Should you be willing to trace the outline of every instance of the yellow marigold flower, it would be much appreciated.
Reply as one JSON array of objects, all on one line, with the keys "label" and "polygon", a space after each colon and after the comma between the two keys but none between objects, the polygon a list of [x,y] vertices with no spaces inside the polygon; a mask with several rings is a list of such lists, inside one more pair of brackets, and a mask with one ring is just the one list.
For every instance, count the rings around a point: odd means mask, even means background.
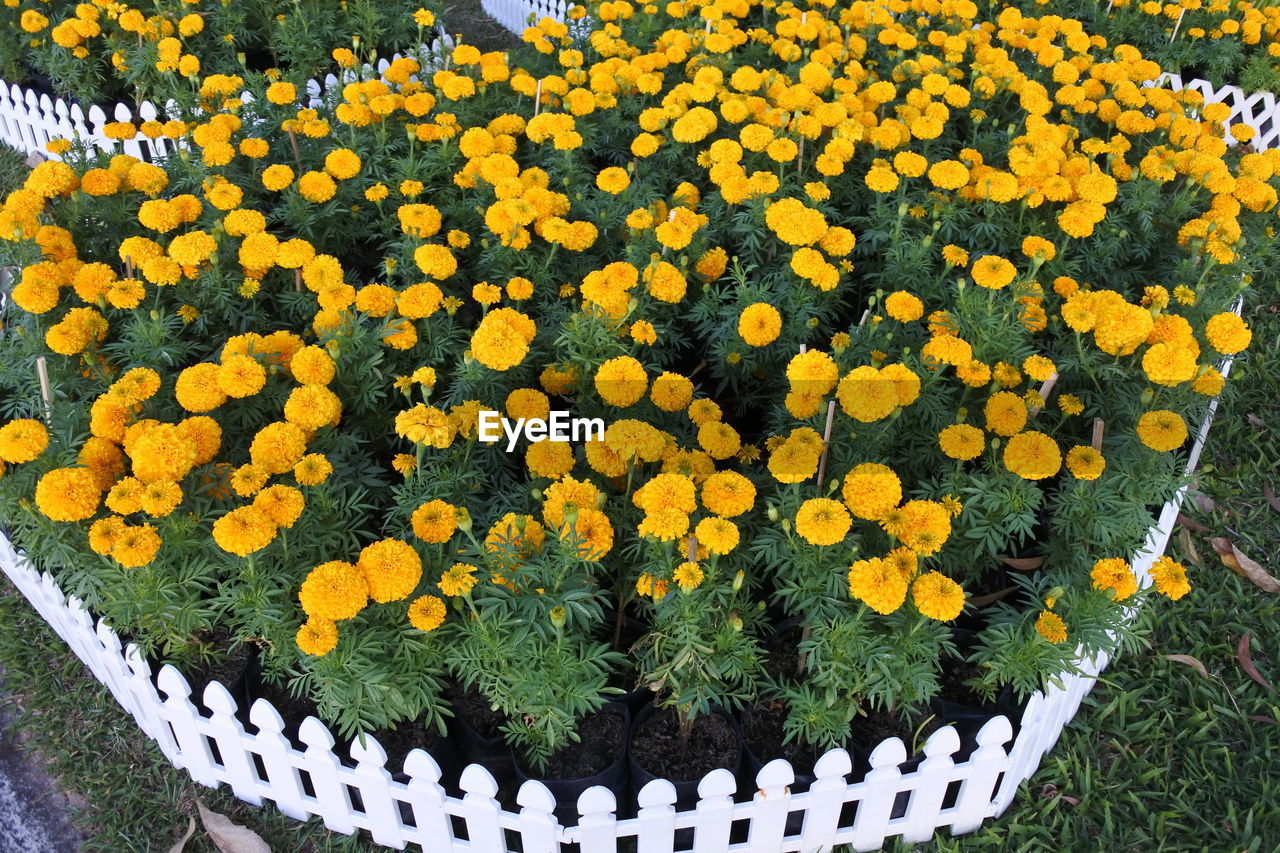
[{"label": "yellow marigold flower", "polygon": [[771,475],[781,483],[799,483],[813,476],[817,472],[821,450],[801,441],[789,440],[784,442],[771,452],[768,467]]},{"label": "yellow marigold flower", "polygon": [[1038,255],[1044,261],[1052,261],[1056,255],[1056,247],[1054,243],[1042,237],[1032,235],[1022,239],[1021,250],[1023,255],[1030,259],[1035,259]]},{"label": "yellow marigold flower", "polygon": [[307,431],[313,431],[335,423],[342,413],[342,405],[340,399],[326,386],[318,384],[304,384],[292,390],[284,405],[284,415],[287,422]]},{"label": "yellow marigold flower", "polygon": [[474,332],[471,343],[472,352],[480,363],[494,370],[506,370],[518,364],[523,360],[536,333],[536,326],[533,320],[521,313],[509,308],[499,308],[486,314]]},{"label": "yellow marigold flower", "polygon": [[1159,593],[1173,600],[1178,600],[1190,592],[1191,588],[1188,580],[1185,567],[1181,564],[1166,556],[1161,556],[1153,564],[1150,570],[1151,576]]},{"label": "yellow marigold flower", "polygon": [[904,544],[921,556],[928,556],[937,552],[951,534],[950,512],[938,502],[925,500],[911,500],[898,509],[892,509],[880,519],[881,526],[889,533],[899,538]]},{"label": "yellow marigold flower", "polygon": [[1012,263],[1005,258],[995,255],[985,255],[973,264],[971,271],[974,281],[981,286],[990,289],[999,289],[1004,287],[1012,281],[1016,274],[1016,269]]},{"label": "yellow marigold flower", "polygon": [[664,509],[673,509],[685,514],[693,512],[696,508],[696,490],[691,478],[682,474],[670,473],[660,473],[636,490],[632,497],[632,502],[649,514]]},{"label": "yellow marigold flower", "polygon": [[702,502],[710,511],[726,518],[733,518],[746,512],[754,506],[756,495],[756,489],[749,479],[736,471],[722,471],[711,475],[703,483],[701,489]]},{"label": "yellow marigold flower", "polygon": [[233,471],[230,478],[230,485],[237,495],[244,497],[250,497],[257,494],[265,485],[270,475],[264,470],[251,464],[241,466]]},{"label": "yellow marigold flower", "polygon": [[624,191],[629,187],[631,180],[626,170],[618,167],[608,167],[598,174],[596,180],[596,186],[605,192],[616,195]]},{"label": "yellow marigold flower", "polygon": [[683,511],[673,508],[660,508],[647,512],[636,532],[642,537],[651,537],[663,542],[669,542],[684,536],[689,530],[689,516]]},{"label": "yellow marigold flower", "polygon": [[[217,386],[225,396],[239,398],[249,397],[259,392],[265,384],[266,372],[262,365],[251,356],[236,354],[224,359],[217,372]],[[205,411],[208,409],[188,409],[192,411]]]},{"label": "yellow marigold flower", "polygon": [[[682,590],[687,592],[698,587],[704,578],[704,572],[696,562],[687,561],[681,563],[676,569],[673,575],[673,579]],[[652,594],[651,578],[648,593]],[[645,574],[643,578],[649,578]]]},{"label": "yellow marigold flower", "polygon": [[1220,353],[1228,355],[1240,352],[1247,348],[1251,342],[1252,334],[1244,320],[1232,312],[1222,312],[1210,318],[1205,327],[1205,334],[1211,346]]},{"label": "yellow marigold flower", "polygon": [[1085,480],[1095,480],[1103,473],[1107,462],[1100,452],[1090,446],[1075,446],[1068,453],[1066,457],[1066,465],[1071,474],[1078,479]]},{"label": "yellow marigold flower", "polygon": [[767,303],[754,303],[743,310],[738,323],[738,333],[747,344],[754,347],[764,346],[776,340],[781,330],[782,318],[777,309]]},{"label": "yellow marigold flower", "polygon": [[694,387],[690,380],[680,374],[665,372],[654,379],[650,392],[650,398],[657,407],[668,412],[676,412],[684,409],[691,403]]},{"label": "yellow marigold flower", "polygon": [[531,444],[526,453],[526,465],[534,476],[556,479],[569,473],[572,469],[574,462],[572,447],[567,442],[553,441],[544,439]]},{"label": "yellow marigold flower", "polygon": [[181,487],[176,482],[154,482],[144,486],[139,497],[139,506],[143,512],[153,517],[165,517],[172,513],[181,501],[183,496]]},{"label": "yellow marigold flower", "polygon": [[874,367],[863,365],[855,368],[840,380],[837,390],[837,398],[843,411],[852,418],[863,423],[873,422],[889,416],[900,404],[897,387],[893,379]]},{"label": "yellow marigold flower", "polygon": [[423,595],[414,600],[407,609],[408,620],[413,627],[424,632],[430,632],[436,630],[443,622],[447,614],[445,602],[435,595]]},{"label": "yellow marigold flower", "polygon": [[895,564],[882,558],[856,561],[850,568],[848,575],[850,596],[862,602],[877,612],[886,615],[895,612],[905,601],[908,590],[908,584]]},{"label": "yellow marigold flower", "polygon": [[324,482],[332,472],[332,466],[322,454],[312,453],[302,457],[293,469],[294,476],[299,485],[306,486],[316,486]]},{"label": "yellow marigold flower", "polygon": [[837,501],[825,498],[815,498],[804,501],[796,515],[796,532],[811,544],[822,546],[837,544],[844,540],[852,524],[848,511]]},{"label": "yellow marigold flower", "polygon": [[1096,561],[1091,573],[1091,577],[1094,589],[1103,590],[1111,590],[1113,599],[1118,602],[1124,600],[1138,591],[1137,579],[1127,561],[1122,558],[1107,558]]},{"label": "yellow marigold flower", "polygon": [[1174,288],[1173,295],[1174,299],[1181,304],[1190,306],[1196,304],[1197,296],[1195,290],[1185,285],[1180,285]]},{"label": "yellow marigold flower", "polygon": [[785,198],[778,201],[770,203],[766,209],[766,225],[783,241],[794,246],[803,246],[815,244],[826,234],[829,225],[821,212],[808,207],[799,199]]},{"label": "yellow marigold flower", "polygon": [[298,192],[307,200],[314,203],[324,203],[333,198],[338,187],[332,177],[325,173],[313,170],[305,172],[298,180]]},{"label": "yellow marigold flower", "polygon": [[959,189],[967,184],[969,180],[969,170],[964,164],[956,160],[943,160],[930,165],[928,172],[928,178],[933,185],[942,189],[949,190]]},{"label": "yellow marigold flower", "polygon": [[302,429],[293,423],[283,422],[275,422],[260,429],[251,442],[250,453],[252,464],[270,474],[280,474],[291,470],[301,459],[305,453],[306,439]]},{"label": "yellow marigold flower", "polygon": [[1083,401],[1077,396],[1069,394],[1062,394],[1058,396],[1058,403],[1059,407],[1063,413],[1072,416],[1081,414],[1084,410]]},{"label": "yellow marigold flower", "polygon": [[878,520],[886,513],[901,503],[903,495],[899,478],[889,467],[878,463],[863,463],[850,470],[843,480],[842,496],[846,505],[855,517],[866,520]]},{"label": "yellow marigold flower", "polygon": [[421,559],[411,545],[396,539],[387,539],[369,544],[362,550],[357,563],[357,568],[364,573],[371,599],[380,603],[403,600],[418,586],[423,570]]},{"label": "yellow marigold flower", "polygon": [[86,468],[56,468],[43,475],[36,485],[35,499],[38,509],[47,517],[55,521],[78,521],[91,517],[96,511],[101,500],[101,491],[92,472]]},{"label": "yellow marigold flower", "polygon": [[1137,432],[1142,443],[1152,449],[1163,452],[1173,450],[1181,446],[1186,439],[1188,432],[1185,422],[1177,413],[1167,410],[1155,410],[1144,413],[1140,418],[1137,427]]},{"label": "yellow marigold flower", "polygon": [[1017,434],[1010,438],[1004,449],[1003,458],[1006,468],[1024,479],[1035,480],[1044,479],[1057,473],[1062,465],[1062,456],[1057,444],[1050,436],[1034,431],[1028,431]]},{"label": "yellow marigold flower", "polygon": [[1048,358],[1038,355],[1033,355],[1028,357],[1023,361],[1022,368],[1035,382],[1043,382],[1049,379],[1051,375],[1057,371],[1056,365]]},{"label": "yellow marigold flower", "polygon": [[261,182],[266,189],[275,192],[281,191],[293,183],[295,175],[293,168],[283,164],[273,164],[264,169],[261,176]]},{"label": "yellow marigold flower", "polygon": [[1058,615],[1047,610],[1041,612],[1038,616],[1035,623],[1035,630],[1050,643],[1059,644],[1064,642],[1068,639],[1068,635],[1065,623]]},{"label": "yellow marigold flower", "polygon": [[275,524],[269,516],[261,510],[252,506],[245,506],[233,510],[215,521],[212,530],[214,540],[222,550],[243,557],[267,547],[275,538],[277,529]]},{"label": "yellow marigold flower", "polygon": [[476,567],[462,563],[456,563],[443,574],[438,585],[445,595],[452,597],[469,595],[476,583],[475,571]]},{"label": "yellow marigold flower", "polygon": [[698,429],[698,443],[713,459],[720,460],[728,459],[736,454],[741,446],[741,441],[737,431],[730,426],[718,421],[712,421],[700,425]]},{"label": "yellow marigold flower", "polygon": [[927,617],[939,621],[950,621],[959,616],[963,609],[965,601],[965,594],[959,583],[936,571],[932,571],[918,577],[912,585],[912,598],[918,610]]},{"label": "yellow marigold flower", "polygon": [[253,505],[264,512],[280,528],[290,528],[297,521],[305,507],[305,499],[298,489],[282,484],[277,484],[260,491],[255,497]]},{"label": "yellow marigold flower", "polygon": [[955,424],[944,428],[939,434],[939,445],[945,455],[951,458],[964,461],[973,459],[981,455],[985,447],[985,439],[982,430],[967,424]]},{"label": "yellow marigold flower", "polygon": [[126,526],[122,517],[116,516],[109,517],[96,520],[91,526],[88,535],[91,550],[100,555],[109,556],[113,546]]},{"label": "yellow marigold flower", "polygon": [[1025,426],[1027,418],[1027,408],[1024,400],[1018,395],[1011,392],[1003,391],[991,395],[984,408],[987,429],[999,435],[1010,436],[1017,434]]},{"label": "yellow marigold flower", "polygon": [[124,526],[115,538],[111,548],[110,556],[125,568],[137,568],[150,564],[154,559],[162,543],[161,538],[153,526],[149,525]]},{"label": "yellow marigold flower", "polygon": [[698,547],[716,555],[724,555],[729,553],[738,545],[740,536],[737,525],[724,518],[713,517],[701,519],[695,528]]},{"label": "yellow marigold flower", "polygon": [[637,360],[629,356],[619,356],[603,363],[597,370],[594,379],[594,386],[604,401],[619,408],[630,406],[640,400],[647,391],[648,383],[644,368]]},{"label": "yellow marigold flower", "polygon": [[32,419],[16,419],[0,427],[0,460],[14,464],[20,464],[32,461],[41,455],[47,447],[49,442],[48,431],[42,422]]},{"label": "yellow marigold flower", "polygon": [[368,600],[368,588],[365,574],[353,564],[343,561],[330,561],[321,564],[312,569],[304,580],[299,593],[299,600],[303,610],[312,619],[322,619],[334,622],[352,618],[364,608]]},{"label": "yellow marigold flower", "polygon": [[969,253],[963,249],[952,244],[949,244],[941,249],[941,253],[944,261],[948,266],[959,267],[967,266],[969,262]]},{"label": "yellow marigold flower", "polygon": [[835,386],[839,378],[839,368],[830,355],[819,350],[809,350],[793,357],[787,366],[786,375],[793,391],[820,397],[830,392]]},{"label": "yellow marigold flower", "polygon": [[896,291],[885,298],[885,309],[889,316],[898,321],[904,323],[912,322],[921,318],[924,312],[923,304],[919,298],[906,291]]},{"label": "yellow marigold flower", "polygon": [[320,657],[326,655],[336,647],[338,640],[338,632],[334,621],[317,617],[310,617],[308,621],[300,626],[295,636],[295,641],[301,651],[308,655]]},{"label": "yellow marigold flower", "polygon": [[421,444],[438,449],[444,449],[452,444],[456,429],[445,413],[437,408],[418,403],[412,408],[397,414],[395,421],[395,429],[397,434],[416,444]]}]

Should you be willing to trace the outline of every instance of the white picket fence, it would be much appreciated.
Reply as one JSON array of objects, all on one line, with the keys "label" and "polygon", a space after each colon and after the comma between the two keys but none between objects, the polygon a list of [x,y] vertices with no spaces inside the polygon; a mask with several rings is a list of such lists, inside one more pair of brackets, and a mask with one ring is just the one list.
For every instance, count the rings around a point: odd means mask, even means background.
[{"label": "white picket fence", "polygon": [[[100,150],[127,154],[149,161],[173,150],[175,142],[166,138],[150,139],[140,134],[133,139],[120,141],[108,138],[103,129],[109,122],[132,122],[136,124],[154,120],[164,121],[176,112],[167,105],[164,110],[145,100],[135,108],[122,103],[104,106],[91,105],[86,112],[79,104],[0,81],[0,141],[27,154],[38,152],[46,158],[60,159],[46,148],[47,143],[55,139],[82,140]],[[436,39],[414,56],[428,69],[442,65],[454,44],[454,39],[438,26]],[[341,78],[330,73],[322,80],[309,79],[304,87],[312,107],[318,107],[325,95],[339,89],[356,75],[347,70]],[[391,57],[379,59],[376,66],[379,73],[385,73],[391,62],[402,55],[396,54]],[[251,97],[246,93],[240,96],[247,101]]]}]

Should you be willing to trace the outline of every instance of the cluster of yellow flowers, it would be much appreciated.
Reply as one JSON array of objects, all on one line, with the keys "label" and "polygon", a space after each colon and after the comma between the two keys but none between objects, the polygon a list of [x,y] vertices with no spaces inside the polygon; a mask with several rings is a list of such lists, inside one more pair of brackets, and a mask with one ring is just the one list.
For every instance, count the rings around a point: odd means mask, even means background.
[{"label": "cluster of yellow flowers", "polygon": [[[112,136],[178,137],[186,147],[158,165],[106,154],[40,164],[0,208],[0,237],[32,248],[12,301],[35,319],[46,347],[95,384],[77,465],[48,469],[35,486],[35,504],[50,520],[87,523],[91,548],[130,569],[164,561],[163,532],[195,492],[218,496],[209,536],[222,554],[251,560],[308,519],[337,462],[346,477],[402,475],[359,537],[364,549],[310,566],[299,589],[301,651],[322,657],[339,644],[338,626],[375,604],[401,602],[409,625],[430,633],[482,590],[545,595],[530,565],[570,551],[652,602],[691,594],[735,576],[719,566],[751,563],[777,537],[793,558],[836,564],[841,606],[954,621],[968,599],[943,549],[965,547],[962,490],[924,486],[929,467],[1048,484],[1065,469],[1083,490],[1108,479],[1103,444],[1085,444],[1085,414],[1119,411],[1117,452],[1174,451],[1186,442],[1186,398],[1215,396],[1225,382],[1213,361],[1250,345],[1248,325],[1222,308],[1215,267],[1239,263],[1253,215],[1276,208],[1280,153],[1229,154],[1222,107],[1152,84],[1161,69],[1129,45],[1112,48],[1073,19],[1003,10],[987,21],[970,0],[860,1],[814,8],[733,0],[639,8],[620,0],[598,4],[588,38],[546,19],[524,34],[536,62],[458,44],[440,69],[401,57],[375,76],[346,48],[332,54],[349,73],[325,104],[276,75],[206,74],[181,45],[200,23],[111,9],[119,26],[155,42],[162,67],[194,78],[202,110],[189,121],[113,126]],[[1086,245],[1121,217],[1129,185],[1181,194],[1167,252],[1189,257],[1197,279],[1112,289],[1077,281]],[[559,396],[600,414],[604,432],[579,442],[532,441],[506,478],[532,486],[495,499],[462,480],[419,476],[441,459],[476,479],[497,455],[479,439],[481,412],[545,421]],[[138,349],[112,343],[178,316],[198,345],[180,365],[136,367]],[[862,269],[895,243],[919,245],[925,271],[877,293]],[[0,461],[24,466],[46,454],[49,432],[27,417],[0,427]],[[1104,558],[1077,584],[1123,602],[1138,589],[1124,560]],[[85,204],[120,212],[122,239],[88,239],[64,225]],[[947,215],[973,208],[993,224],[1017,220],[1017,236],[994,252],[976,225],[971,242]],[[1112,402],[1088,366],[1100,353],[1151,393]],[[1182,567],[1164,560],[1152,570],[1158,592],[1177,599],[1189,589]],[[79,51],[99,16],[93,6],[53,32]],[[377,223],[381,259],[357,250],[347,222]],[[1066,620],[1047,603],[1034,629],[1054,644],[1067,640]],[[405,406],[352,405],[367,384],[402,391]],[[950,229],[939,241],[901,233],[916,221]],[[967,147],[992,112],[1010,129]],[[890,442],[896,430],[917,441],[910,459]],[[866,199],[866,216],[849,216],[844,197]]]}]

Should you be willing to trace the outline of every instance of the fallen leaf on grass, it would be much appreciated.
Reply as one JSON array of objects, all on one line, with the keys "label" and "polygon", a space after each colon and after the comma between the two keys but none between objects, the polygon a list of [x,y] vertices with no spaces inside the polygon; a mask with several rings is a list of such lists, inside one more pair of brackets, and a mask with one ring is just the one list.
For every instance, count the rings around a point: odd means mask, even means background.
[{"label": "fallen leaf on grass", "polygon": [[1210,528],[1191,519],[1182,513],[1178,513],[1176,519],[1176,523],[1188,529],[1201,533],[1205,533],[1210,532]]},{"label": "fallen leaf on grass", "polygon": [[1280,725],[1275,719],[1259,715],[1247,715],[1245,718],[1251,721],[1273,725]]},{"label": "fallen leaf on grass", "polygon": [[1197,493],[1189,495],[1191,500],[1197,507],[1200,511],[1206,514],[1211,514],[1215,508],[1215,503],[1209,496]]},{"label": "fallen leaf on grass", "polygon": [[197,800],[198,811],[205,829],[210,838],[221,853],[271,853],[269,846],[258,834],[245,827],[235,824],[224,815],[209,810]]},{"label": "fallen leaf on grass", "polygon": [[168,853],[183,853],[186,844],[194,834],[196,827],[195,817],[189,817],[189,823],[185,834],[169,848]]},{"label": "fallen leaf on grass", "polygon": [[1250,645],[1251,631],[1246,631],[1238,643],[1236,657],[1241,666],[1251,679],[1271,692],[1276,691],[1259,672],[1253,662],[1250,651]]},{"label": "fallen leaf on grass", "polygon": [[1224,564],[1233,571],[1247,578],[1259,588],[1270,593],[1280,592],[1280,582],[1257,563],[1245,555],[1229,540],[1223,537],[1215,537],[1208,540]]},{"label": "fallen leaf on grass", "polygon": [[1266,484],[1263,488],[1263,494],[1272,508],[1278,512],[1280,512],[1280,501],[1275,494],[1270,484]]},{"label": "fallen leaf on grass", "polygon": [[1182,663],[1192,667],[1204,678],[1209,678],[1209,674],[1204,664],[1198,659],[1191,655],[1181,654],[1163,655],[1165,660]]},{"label": "fallen leaf on grass", "polygon": [[1263,429],[1267,426],[1264,420],[1254,413],[1248,413],[1246,416],[1247,421],[1254,427],[1257,429]]},{"label": "fallen leaf on grass", "polygon": [[1196,568],[1201,569],[1203,565],[1197,550],[1195,547],[1189,530],[1185,528],[1179,531],[1178,540],[1186,559]]}]

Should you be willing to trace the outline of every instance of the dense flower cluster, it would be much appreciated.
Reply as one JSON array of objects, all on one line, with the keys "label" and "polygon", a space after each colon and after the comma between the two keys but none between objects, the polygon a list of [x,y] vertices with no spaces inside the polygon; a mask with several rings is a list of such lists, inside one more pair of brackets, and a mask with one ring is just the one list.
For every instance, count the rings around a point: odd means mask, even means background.
[{"label": "dense flower cluster", "polygon": [[[1081,647],[1100,650],[1141,584],[1123,557],[1151,522],[1144,507],[1176,488],[1175,454],[1224,380],[1217,360],[1249,347],[1250,329],[1231,309],[1243,284],[1269,274],[1280,155],[1228,146],[1222,107],[1158,84],[1159,65],[1070,18],[1005,7],[985,18],[969,0],[841,3],[823,8],[752,2],[638,8],[612,0],[594,5],[591,26],[541,20],[511,55],[458,44],[439,65],[402,55],[377,73],[345,46],[331,54],[346,76],[315,101],[283,71],[194,67],[163,15],[132,30],[191,82],[183,121],[111,128],[119,139],[167,134],[184,148],[156,161],[62,145],[0,207],[2,247],[21,266],[1,347],[7,365],[46,359],[56,392],[46,402],[24,378],[0,437],[5,501],[35,501],[17,536],[54,522],[79,526],[104,575],[92,605],[179,597],[202,621],[259,643],[272,672],[291,672],[333,714],[357,727],[421,716],[441,672],[479,683],[510,714],[513,678],[603,687],[610,667],[699,709],[752,696],[765,682],[762,612],[802,619],[808,649],[780,689],[830,677],[829,710],[847,726],[863,709],[921,705],[939,687],[930,674],[952,650],[951,624],[972,616],[983,690],[1039,684]],[[874,645],[926,675],[901,686],[833,659]],[[633,612],[653,625],[630,664],[608,650]],[[1161,560],[1150,571],[1156,592],[1176,600],[1191,589],[1182,566]],[[1026,566],[1026,602],[984,606],[1004,587],[1006,565]],[[566,442],[549,433],[563,409],[579,416]],[[371,712],[367,695],[400,697]]]}]

